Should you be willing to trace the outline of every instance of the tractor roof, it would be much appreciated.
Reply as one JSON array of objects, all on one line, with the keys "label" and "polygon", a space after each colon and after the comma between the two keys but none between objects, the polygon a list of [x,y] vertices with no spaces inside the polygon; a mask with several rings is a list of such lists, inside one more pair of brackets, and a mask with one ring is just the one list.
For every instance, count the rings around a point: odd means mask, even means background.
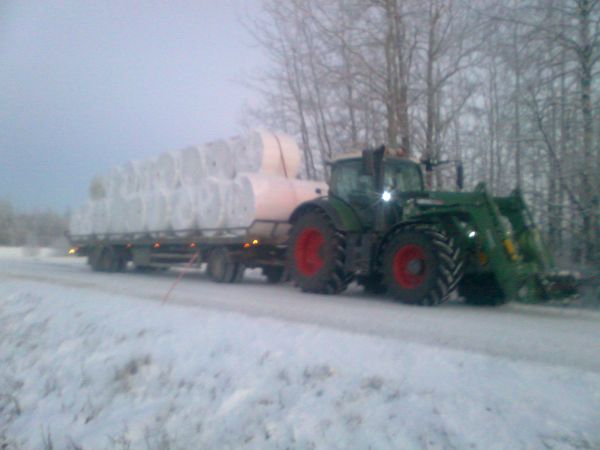
[{"label": "tractor roof", "polygon": [[[385,156],[410,161],[418,164],[421,162],[417,159],[412,157],[407,156],[405,150],[401,148],[397,149],[394,149],[386,147]],[[362,158],[362,151],[352,151],[338,154],[333,156],[329,162],[332,163],[345,160]]]}]

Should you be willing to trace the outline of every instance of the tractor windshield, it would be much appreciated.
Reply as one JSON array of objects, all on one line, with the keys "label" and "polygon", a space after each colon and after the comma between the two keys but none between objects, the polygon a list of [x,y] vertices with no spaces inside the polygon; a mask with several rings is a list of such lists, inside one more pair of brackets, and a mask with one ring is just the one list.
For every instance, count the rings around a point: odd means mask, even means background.
[{"label": "tractor windshield", "polygon": [[[349,203],[364,206],[370,206],[382,193],[375,193],[374,180],[372,176],[364,172],[362,160],[346,160],[335,164],[332,171],[331,186],[332,193]],[[383,185],[385,190],[395,190],[401,192],[423,191],[423,183],[419,166],[411,162],[388,160],[385,162],[384,181]]]},{"label": "tractor windshield", "polygon": [[384,176],[384,188],[387,190],[395,190],[401,192],[423,191],[423,185],[421,173],[419,167],[415,164],[408,162],[398,162],[388,161],[386,164]]},{"label": "tractor windshield", "polygon": [[339,162],[333,167],[331,179],[331,191],[338,197],[352,204],[366,205],[371,204],[375,195],[374,189],[374,185],[372,176],[364,173],[361,160],[346,160],[348,161]]}]

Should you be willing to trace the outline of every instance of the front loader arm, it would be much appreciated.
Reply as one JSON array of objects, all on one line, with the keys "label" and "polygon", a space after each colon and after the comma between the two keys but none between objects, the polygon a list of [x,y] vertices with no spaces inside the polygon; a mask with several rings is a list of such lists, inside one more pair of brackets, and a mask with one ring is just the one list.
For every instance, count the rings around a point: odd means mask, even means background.
[{"label": "front loader arm", "polygon": [[[461,231],[463,235],[461,239],[465,253],[474,254],[480,272],[492,273],[507,298],[527,302],[539,302],[547,299],[550,292],[550,278],[557,276],[551,272],[554,268],[554,262],[535,225],[520,193],[516,191],[508,197],[492,197],[482,182],[472,193],[451,193],[433,192],[427,196],[432,206],[422,206],[417,215],[426,220],[442,219],[442,226],[450,226]],[[419,199],[414,204],[419,205]],[[428,203],[421,200],[421,204]]]}]

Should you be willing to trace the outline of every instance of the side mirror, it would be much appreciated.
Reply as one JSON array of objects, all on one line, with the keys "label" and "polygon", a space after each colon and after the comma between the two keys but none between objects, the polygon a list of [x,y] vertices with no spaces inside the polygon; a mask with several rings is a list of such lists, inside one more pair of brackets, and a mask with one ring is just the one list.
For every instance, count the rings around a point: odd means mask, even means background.
[{"label": "side mirror", "polygon": [[464,171],[463,166],[461,161],[457,162],[456,183],[458,190],[462,190],[464,186]]}]

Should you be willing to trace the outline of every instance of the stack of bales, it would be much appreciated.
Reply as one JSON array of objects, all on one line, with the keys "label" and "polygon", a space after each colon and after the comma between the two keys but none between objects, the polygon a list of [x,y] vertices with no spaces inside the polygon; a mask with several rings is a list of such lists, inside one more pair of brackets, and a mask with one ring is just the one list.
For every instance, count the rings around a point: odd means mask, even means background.
[{"label": "stack of bales", "polygon": [[[89,201],[72,215],[70,231],[73,235],[119,236],[172,233],[184,236],[194,230],[201,230],[205,235],[230,234],[241,234],[256,221],[267,220],[286,221],[295,207],[302,202],[326,194],[328,188],[324,183],[298,180],[301,162],[300,152],[294,140],[287,135],[260,130],[253,130],[245,135],[165,153],[146,161],[131,161],[122,166],[113,168],[107,176],[95,177],[91,184]],[[257,224],[251,228],[254,234],[271,233],[272,226]]]}]

